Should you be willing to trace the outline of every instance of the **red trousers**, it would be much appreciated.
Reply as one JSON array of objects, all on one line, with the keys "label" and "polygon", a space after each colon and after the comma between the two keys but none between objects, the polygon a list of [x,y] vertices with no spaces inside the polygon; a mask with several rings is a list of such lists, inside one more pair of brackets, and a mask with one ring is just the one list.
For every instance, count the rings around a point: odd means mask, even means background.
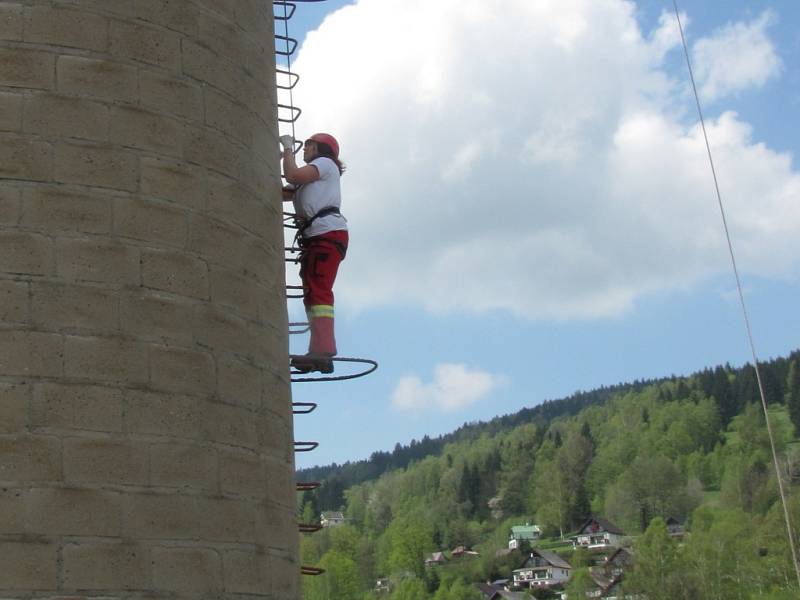
[{"label": "red trousers", "polygon": [[304,290],[304,303],[311,328],[311,337],[309,345],[309,353],[333,356],[337,353],[334,332],[334,299],[333,288],[339,265],[343,259],[349,242],[348,232],[342,230],[329,232],[303,241],[302,248],[300,275]]}]

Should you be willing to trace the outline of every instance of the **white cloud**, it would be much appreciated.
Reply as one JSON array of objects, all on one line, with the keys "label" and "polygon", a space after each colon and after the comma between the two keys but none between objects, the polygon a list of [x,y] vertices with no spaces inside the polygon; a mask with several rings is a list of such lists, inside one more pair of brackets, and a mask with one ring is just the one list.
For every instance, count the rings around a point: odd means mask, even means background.
[{"label": "white cloud", "polygon": [[419,412],[429,409],[434,409],[444,412],[452,412],[469,406],[485,398],[505,382],[503,377],[477,370],[469,370],[464,364],[440,364],[434,368],[434,381],[425,384],[419,377],[412,375],[401,377],[392,395],[392,406],[397,410],[403,412]]},{"label": "white cloud", "polygon": [[[654,32],[641,32],[631,2],[608,0],[504,0],[502,11],[484,0],[362,0],[329,16],[307,39],[294,66],[302,77],[294,98],[303,109],[300,136],[321,129],[338,135],[349,170],[343,179],[343,209],[351,225],[351,248],[337,281],[337,300],[342,310],[407,304],[438,312],[505,310],[526,318],[594,318],[623,314],[643,295],[689,286],[730,267],[701,132],[687,115],[686,77],[668,74],[663,60],[679,39],[666,12]],[[750,127],[732,112],[707,121],[740,268],[778,276],[797,275],[800,268],[800,177],[788,157],[755,142]],[[766,35],[766,21],[757,20],[743,29]]]},{"label": "white cloud", "polygon": [[767,29],[775,20],[775,15],[770,11],[764,11],[759,18],[749,23],[731,23],[715,32],[712,36],[698,40],[693,47],[693,61],[701,95],[704,100],[712,101],[733,93],[752,87],[761,87],[769,80],[777,77],[781,70],[782,64],[774,45],[767,35]]}]

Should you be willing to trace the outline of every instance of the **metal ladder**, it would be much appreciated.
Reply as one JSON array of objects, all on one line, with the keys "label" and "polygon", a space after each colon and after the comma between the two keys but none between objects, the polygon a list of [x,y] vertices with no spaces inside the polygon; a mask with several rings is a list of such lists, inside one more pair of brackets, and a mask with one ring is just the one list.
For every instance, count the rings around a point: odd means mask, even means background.
[{"label": "metal ladder", "polygon": [[[276,85],[279,96],[277,106],[279,128],[281,123],[290,125],[292,136],[296,138],[294,126],[302,113],[301,109],[294,105],[292,91],[300,80],[299,75],[291,71],[291,58],[298,46],[298,41],[288,35],[288,22],[296,12],[297,4],[304,3],[321,2],[326,0],[273,0],[273,13],[275,24]],[[371,359],[344,357],[335,357],[331,360],[340,363],[356,363],[366,366],[360,371],[343,375],[325,376],[309,376],[297,377],[302,373],[291,371],[291,383],[340,381],[364,376],[374,371],[379,365]],[[314,402],[292,402],[292,415],[306,415],[311,413],[319,406]],[[293,244],[284,247],[286,266],[299,264],[300,259],[300,249]],[[294,453],[314,451],[319,445],[318,441],[293,441]],[[303,285],[286,284],[286,300],[303,299]],[[310,331],[310,322],[289,322],[289,335],[301,335]],[[297,232],[296,213],[283,211],[284,229]],[[298,523],[299,532],[306,534],[313,533],[322,529],[321,523]],[[321,486],[321,482],[296,482],[296,491],[300,492],[313,491]],[[313,576],[324,574],[325,570],[318,567],[301,565],[301,574]],[[302,142],[295,140],[295,155],[302,147]],[[284,34],[277,33],[278,23],[283,23]],[[288,96],[287,100],[280,96]]]}]

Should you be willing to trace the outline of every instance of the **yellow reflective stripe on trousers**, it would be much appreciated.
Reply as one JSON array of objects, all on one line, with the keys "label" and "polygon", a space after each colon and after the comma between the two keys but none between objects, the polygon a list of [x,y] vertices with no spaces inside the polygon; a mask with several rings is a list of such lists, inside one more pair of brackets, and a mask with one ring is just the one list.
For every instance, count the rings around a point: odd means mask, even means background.
[{"label": "yellow reflective stripe on trousers", "polygon": [[311,319],[315,318],[322,317],[334,318],[334,309],[333,305],[316,305],[307,307],[307,316]]}]

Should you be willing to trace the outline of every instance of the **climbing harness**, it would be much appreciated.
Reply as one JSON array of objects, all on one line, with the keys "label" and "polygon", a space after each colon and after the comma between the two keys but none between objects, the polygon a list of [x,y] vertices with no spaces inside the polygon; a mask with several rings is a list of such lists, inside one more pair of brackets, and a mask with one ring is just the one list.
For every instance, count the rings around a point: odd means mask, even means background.
[{"label": "climbing harness", "polygon": [[759,362],[740,277],[719,184],[704,119],[679,10],[677,0],[673,0],[673,4],[677,23],[704,139],[718,205],[725,234],[733,272],[735,277],[739,300],[745,327],[746,335],[751,352],[773,460],[779,492],[782,504],[788,539],[798,584],[800,587],[800,566],[786,492],[778,456],[768,409],[768,404],[760,371]]},{"label": "climbing harness", "polygon": [[[303,112],[294,104],[292,91],[300,79],[298,74],[291,72],[291,58],[298,46],[298,41],[288,35],[288,22],[295,13],[298,3],[314,3],[326,0],[273,0],[273,14],[275,21],[283,23],[284,34],[275,33],[276,74],[278,93],[288,94],[288,102],[278,101],[278,122],[290,125],[292,137],[295,141],[293,151],[296,155],[302,147],[302,143],[296,140],[295,123]],[[303,238],[303,234],[317,218],[333,214],[340,214],[338,207],[329,206],[322,209],[308,219],[302,219],[295,213],[283,212],[283,223],[285,230],[295,230],[292,246],[284,247],[286,265],[300,263],[307,248],[308,241]],[[362,377],[374,371],[379,366],[375,360],[362,358],[334,357],[330,361],[351,365],[364,365],[363,370],[334,376],[299,376],[307,373],[290,369],[290,379],[291,383],[341,381]],[[293,402],[291,411],[295,415],[311,414],[319,405],[314,402]],[[311,452],[319,446],[319,441],[293,441],[294,453]],[[289,322],[288,335],[298,335],[308,333],[310,329],[310,322]],[[302,285],[286,284],[286,300],[302,299],[304,290]],[[299,533],[308,534],[322,530],[322,523],[306,523],[298,522]],[[295,482],[296,492],[312,492],[321,486],[321,482]],[[325,570],[316,566],[301,565],[301,575],[316,576],[323,574]],[[346,247],[336,240],[328,239],[323,236],[311,238],[315,241],[324,241],[333,244],[344,258]],[[297,355],[289,355],[290,361],[305,358]]]}]

